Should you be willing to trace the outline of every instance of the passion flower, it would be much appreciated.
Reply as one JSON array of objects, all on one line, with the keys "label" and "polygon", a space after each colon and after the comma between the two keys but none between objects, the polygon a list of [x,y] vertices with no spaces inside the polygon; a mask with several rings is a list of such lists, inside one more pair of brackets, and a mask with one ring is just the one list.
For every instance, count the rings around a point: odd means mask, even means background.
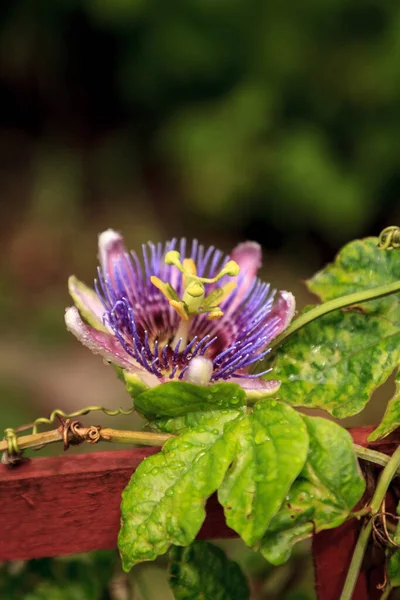
[{"label": "passion flower", "polygon": [[122,369],[126,375],[132,374],[146,386],[151,387],[174,380],[181,380],[204,386],[212,383],[227,381],[238,384],[246,390],[273,393],[279,388],[279,381],[261,379],[266,372],[252,372],[269,351],[269,343],[287,327],[294,315],[295,301],[291,293],[284,291],[276,292],[255,276],[261,264],[261,249],[257,243],[247,242],[237,245],[228,257],[212,246],[206,248],[194,240],[190,243],[183,239],[172,239],[163,245],[150,243],[142,245],[142,260],[134,251],[127,253],[121,236],[113,230],[108,230],[99,235],[99,260],[98,277],[92,290],[72,276],[69,280],[69,289],[76,306],[67,309],[65,317],[67,328],[88,348]]}]

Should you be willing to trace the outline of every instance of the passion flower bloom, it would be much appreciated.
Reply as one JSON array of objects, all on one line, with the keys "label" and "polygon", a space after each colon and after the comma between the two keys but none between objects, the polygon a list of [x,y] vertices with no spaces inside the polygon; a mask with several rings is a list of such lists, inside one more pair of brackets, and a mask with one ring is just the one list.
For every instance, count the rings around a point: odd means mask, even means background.
[{"label": "passion flower bloom", "polygon": [[67,328],[88,348],[150,387],[173,380],[181,380],[200,385],[226,381],[239,384],[247,391],[274,393],[279,387],[279,382],[260,378],[266,373],[253,373],[254,368],[269,352],[268,344],[287,327],[294,315],[295,301],[291,293],[284,291],[277,293],[255,276],[261,264],[261,248],[256,242],[246,242],[234,248],[230,256],[224,256],[222,252],[212,246],[206,248],[194,240],[190,245],[185,239],[168,241],[165,245],[149,243],[142,246],[142,261],[135,252],[127,253],[121,236],[113,230],[108,230],[99,235],[99,257],[100,265],[94,291],[72,276],[69,281],[69,289],[76,306],[67,309],[65,317]]}]

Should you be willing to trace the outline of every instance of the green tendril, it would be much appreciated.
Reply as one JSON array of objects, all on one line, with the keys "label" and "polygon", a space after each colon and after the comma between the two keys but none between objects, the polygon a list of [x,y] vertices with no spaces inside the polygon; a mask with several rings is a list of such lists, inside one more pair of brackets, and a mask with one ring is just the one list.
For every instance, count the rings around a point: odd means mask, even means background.
[{"label": "green tendril", "polygon": [[86,415],[92,412],[97,411],[101,411],[108,416],[129,415],[133,413],[135,409],[132,407],[131,409],[127,410],[120,408],[113,410],[108,409],[101,406],[90,406],[82,409],[73,413],[68,414],[63,411],[59,409],[53,410],[49,418],[44,417],[40,417],[35,420],[32,425],[32,433],[37,435],[37,429],[40,424],[47,424],[49,425],[53,423],[56,417],[61,417],[66,419],[70,419]]},{"label": "green tendril", "polygon": [[12,428],[6,428],[4,431],[4,437],[7,443],[7,453],[9,456],[22,454],[20,448],[19,450],[18,442],[18,438],[16,433],[14,429]]},{"label": "green tendril", "polygon": [[400,248],[400,227],[394,226],[389,226],[382,231],[379,236],[378,241],[377,248],[380,250],[391,250]]}]

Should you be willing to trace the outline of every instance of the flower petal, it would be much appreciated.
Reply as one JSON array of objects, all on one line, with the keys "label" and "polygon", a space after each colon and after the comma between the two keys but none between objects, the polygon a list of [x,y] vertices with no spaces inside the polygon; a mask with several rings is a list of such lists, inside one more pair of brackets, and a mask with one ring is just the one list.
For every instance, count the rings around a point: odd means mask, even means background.
[{"label": "flower petal", "polygon": [[285,291],[280,291],[277,296],[268,318],[278,317],[278,324],[274,331],[273,339],[286,329],[294,317],[295,311],[295,298],[292,293]]},{"label": "flower petal", "polygon": [[107,332],[109,331],[103,323],[103,315],[105,311],[104,307],[96,292],[77,279],[75,276],[69,276],[68,285],[69,292],[74,301],[74,302],[80,313],[86,321],[96,329],[100,331]]},{"label": "flower petal", "polygon": [[231,259],[235,261],[239,265],[241,273],[245,273],[246,275],[244,285],[246,289],[256,275],[262,264],[262,254],[261,247],[257,242],[247,241],[236,246],[232,251],[230,255]]},{"label": "flower petal", "polygon": [[114,281],[114,266],[120,259],[126,255],[126,249],[121,235],[117,232],[111,229],[108,229],[99,235],[98,246],[99,252],[98,256],[104,276],[109,276],[112,283]]},{"label": "flower petal", "polygon": [[245,391],[247,399],[249,399],[251,404],[267,396],[274,395],[279,389],[281,382],[276,380],[266,380],[255,377],[233,377],[229,379],[229,383],[235,383],[242,387]]},{"label": "flower petal", "polygon": [[100,331],[84,323],[76,307],[71,307],[66,310],[65,317],[66,328],[84,345],[88,347],[93,353],[102,355],[107,360],[121,367],[130,371],[142,370],[129,355],[125,351],[114,336],[114,335]]},{"label": "flower petal", "polygon": [[251,285],[262,263],[262,254],[261,247],[257,242],[247,241],[236,246],[230,253],[230,258],[238,264],[240,268],[239,276],[234,279],[239,282],[239,288],[237,289],[235,297],[230,307],[230,311],[233,311],[240,303],[246,294],[247,290]]}]

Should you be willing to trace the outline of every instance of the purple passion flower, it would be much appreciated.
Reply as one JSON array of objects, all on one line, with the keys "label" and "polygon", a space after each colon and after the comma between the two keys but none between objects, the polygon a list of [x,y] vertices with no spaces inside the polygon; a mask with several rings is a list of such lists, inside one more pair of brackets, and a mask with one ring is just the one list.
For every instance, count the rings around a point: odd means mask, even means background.
[{"label": "purple passion flower", "polygon": [[228,257],[212,246],[206,248],[194,241],[172,239],[163,245],[150,243],[142,246],[142,260],[135,252],[127,253],[121,236],[113,230],[108,230],[99,235],[99,259],[100,265],[94,291],[72,276],[69,281],[69,289],[76,306],[67,309],[65,317],[67,328],[88,348],[124,370],[125,376],[134,377],[146,388],[174,380],[181,380],[203,386],[217,382],[227,381],[238,384],[249,393],[274,393],[279,387],[279,382],[260,378],[267,372],[253,373],[257,363],[267,356],[269,343],[286,328],[294,316],[295,302],[293,295],[287,291],[276,292],[255,276],[261,265],[261,248],[256,242],[246,242],[238,245]]}]

